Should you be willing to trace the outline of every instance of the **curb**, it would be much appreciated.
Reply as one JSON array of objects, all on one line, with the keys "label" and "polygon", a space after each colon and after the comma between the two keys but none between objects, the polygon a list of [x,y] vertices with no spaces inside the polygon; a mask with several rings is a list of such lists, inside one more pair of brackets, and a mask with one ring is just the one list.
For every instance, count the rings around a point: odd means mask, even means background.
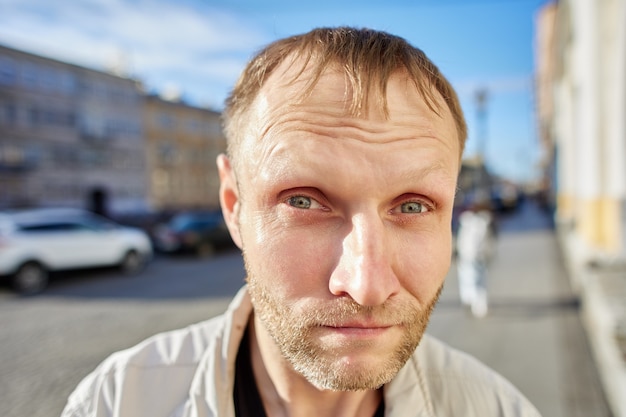
[{"label": "curb", "polygon": [[571,236],[566,232],[558,231],[557,235],[563,254],[567,271],[574,290],[581,298],[581,317],[594,357],[606,397],[614,417],[626,417],[626,277],[624,271],[614,271],[591,268],[580,261],[586,259],[581,252],[581,247],[576,245]]}]

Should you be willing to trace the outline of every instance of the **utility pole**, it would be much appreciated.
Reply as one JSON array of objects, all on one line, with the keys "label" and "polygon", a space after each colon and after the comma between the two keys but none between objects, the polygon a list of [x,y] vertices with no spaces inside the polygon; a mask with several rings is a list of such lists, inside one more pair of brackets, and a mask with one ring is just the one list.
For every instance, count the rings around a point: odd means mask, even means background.
[{"label": "utility pole", "polygon": [[476,198],[485,198],[491,194],[492,182],[487,170],[487,156],[486,152],[487,140],[487,108],[488,92],[487,88],[483,87],[476,90],[475,96],[477,111],[477,162],[475,184],[475,192],[481,196]]},{"label": "utility pole", "polygon": [[479,156],[484,164],[486,165],[487,128],[487,108],[488,92],[487,88],[480,88],[475,92],[475,97],[477,109],[477,145],[478,143],[477,151]]}]

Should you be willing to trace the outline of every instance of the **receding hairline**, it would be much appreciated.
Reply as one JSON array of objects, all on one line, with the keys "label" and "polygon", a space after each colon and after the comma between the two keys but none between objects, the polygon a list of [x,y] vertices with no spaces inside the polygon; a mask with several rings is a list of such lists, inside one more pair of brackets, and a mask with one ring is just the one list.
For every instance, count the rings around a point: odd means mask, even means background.
[{"label": "receding hairline", "polygon": [[391,76],[399,71],[404,71],[431,110],[441,115],[442,105],[447,106],[453,117],[462,153],[467,133],[467,129],[461,108],[455,92],[449,83],[423,51],[411,45],[402,38],[379,31],[343,27],[315,29],[305,34],[281,39],[270,44],[255,56],[247,65],[228,98],[223,116],[226,135],[228,139],[229,155],[234,156],[241,140],[241,131],[248,121],[250,108],[270,76],[285,63],[291,67],[293,76],[288,82],[300,81],[305,71],[308,78],[302,91],[301,99],[305,99],[314,89],[322,75],[332,66],[344,73],[352,94],[348,97],[350,114],[357,117],[366,115],[369,106],[377,106],[387,117],[388,113],[386,93],[387,85]]}]

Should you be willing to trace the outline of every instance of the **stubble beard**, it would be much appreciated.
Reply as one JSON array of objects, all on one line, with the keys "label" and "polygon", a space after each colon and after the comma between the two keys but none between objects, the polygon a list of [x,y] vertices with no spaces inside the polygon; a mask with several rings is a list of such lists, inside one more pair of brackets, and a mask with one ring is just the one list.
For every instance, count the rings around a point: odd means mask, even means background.
[{"label": "stubble beard", "polygon": [[[441,292],[442,287],[427,305],[421,308],[411,303],[396,304],[389,301],[378,307],[363,307],[347,296],[318,303],[304,313],[294,311],[277,297],[276,292],[267,287],[252,275],[248,267],[248,288],[256,314],[287,362],[310,383],[321,390],[350,391],[377,389],[392,380],[414,352],[426,329],[431,314]],[[403,332],[400,341],[375,364],[369,363],[350,363],[342,359],[332,347],[326,346],[313,335],[314,330],[322,326],[338,325],[351,319],[373,317],[385,323],[393,323],[402,328]],[[357,346],[362,349],[368,346]]]}]

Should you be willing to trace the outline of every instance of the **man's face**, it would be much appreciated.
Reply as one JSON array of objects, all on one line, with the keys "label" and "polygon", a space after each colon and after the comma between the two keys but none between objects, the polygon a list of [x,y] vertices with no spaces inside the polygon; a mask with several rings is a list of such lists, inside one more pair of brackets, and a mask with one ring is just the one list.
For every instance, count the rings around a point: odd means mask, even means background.
[{"label": "man's face", "polygon": [[237,165],[238,195],[238,232],[246,263],[250,293],[255,309],[255,325],[259,340],[275,344],[291,367],[320,389],[345,390],[373,389],[389,381],[404,364],[420,340],[448,270],[451,256],[451,216],[459,162],[459,146],[452,115],[442,106],[440,117],[430,110],[401,71],[391,77],[387,92],[389,119],[374,108],[365,118],[348,116],[348,87],[342,75],[330,71],[324,74],[310,96],[303,101],[295,100],[303,84],[287,85],[291,69],[282,75],[280,69],[267,81],[253,107],[249,135],[243,142]]}]

